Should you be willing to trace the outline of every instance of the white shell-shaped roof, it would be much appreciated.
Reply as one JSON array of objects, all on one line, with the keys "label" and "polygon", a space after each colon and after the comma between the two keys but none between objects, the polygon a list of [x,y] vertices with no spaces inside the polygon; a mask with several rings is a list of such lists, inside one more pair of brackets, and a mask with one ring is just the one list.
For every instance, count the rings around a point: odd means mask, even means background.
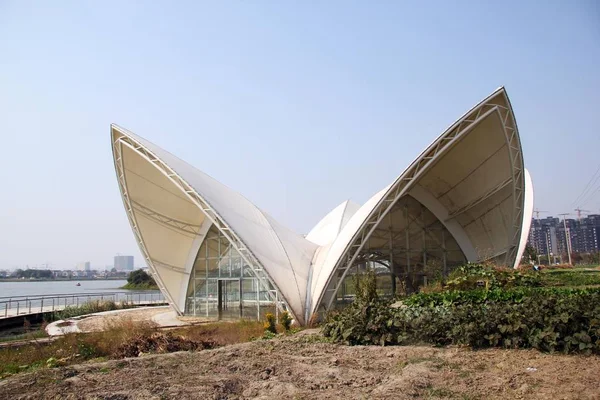
[{"label": "white shell-shaped roof", "polygon": [[[402,196],[411,196],[440,220],[456,241],[469,261],[501,258],[517,265],[525,245],[533,208],[533,189],[530,176],[524,169],[520,142],[511,106],[504,88],[500,88],[464,115],[439,137],[391,184],[373,196],[362,206],[347,200],[329,213],[304,237],[286,228],[238,193],[156,145],[114,124],[111,130],[114,143],[124,138],[137,145],[114,154],[118,178],[125,205],[135,234],[146,259],[159,277],[159,283],[169,300],[180,313],[184,309],[185,292],[196,253],[209,226],[217,220],[219,228],[235,235],[236,242],[268,275],[297,321],[303,323],[321,306],[326,305],[323,300],[336,269],[358,252],[385,215]],[[178,226],[178,232],[160,238],[144,233],[167,221]],[[157,215],[152,206],[167,210],[169,215]],[[191,201],[191,193],[203,203]],[[160,194],[172,190],[161,199]],[[164,237],[170,242],[164,245]]]},{"label": "white shell-shaped roof", "polygon": [[115,126],[120,132],[136,141],[165,163],[195,190],[216,212],[238,236],[260,263],[285,299],[293,314],[299,318],[303,317],[309,269],[314,252],[318,246],[280,224],[240,194],[156,145],[128,131]]},{"label": "white shell-shaped roof", "polygon": [[312,312],[317,307],[316,303],[324,291],[327,282],[333,272],[337,262],[350,242],[355,233],[359,230],[366,218],[388,190],[388,186],[373,196],[351,216],[335,238],[317,250],[313,263],[313,268],[311,272],[311,282],[308,300],[310,307],[306,307]]},{"label": "white shell-shaped roof", "polygon": [[533,182],[529,171],[525,168],[525,191],[524,210],[523,223],[517,256],[513,267],[516,268],[518,267],[525,250],[527,243],[534,210],[534,193]]},{"label": "white shell-shaped roof", "polygon": [[360,205],[350,200],[347,200],[340,204],[319,221],[311,231],[306,235],[306,239],[320,246],[324,246],[332,242],[338,235],[342,229],[353,215],[360,209]]},{"label": "white shell-shaped roof", "polygon": [[[518,263],[521,244],[528,234],[530,219],[527,215],[525,172],[519,136],[511,105],[505,90],[502,86],[462,116],[426,148],[392,184],[369,200],[354,216],[328,249],[320,249],[312,268],[321,272],[311,277],[311,313],[322,307],[331,307],[336,289],[329,285],[341,283],[349,270],[342,267],[352,263],[379,224],[400,198],[409,194],[434,214],[444,225],[458,243],[469,261],[492,259],[512,264]],[[336,268],[344,269],[342,277],[334,279]]]}]

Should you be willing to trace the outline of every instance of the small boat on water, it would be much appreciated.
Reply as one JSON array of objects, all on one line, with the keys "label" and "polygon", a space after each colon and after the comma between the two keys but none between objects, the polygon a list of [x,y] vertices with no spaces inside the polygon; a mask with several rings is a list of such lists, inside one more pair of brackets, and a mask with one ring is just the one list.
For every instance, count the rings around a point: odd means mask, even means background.
[{"label": "small boat on water", "polygon": [[77,286],[81,286],[81,283],[78,282],[76,285]]}]

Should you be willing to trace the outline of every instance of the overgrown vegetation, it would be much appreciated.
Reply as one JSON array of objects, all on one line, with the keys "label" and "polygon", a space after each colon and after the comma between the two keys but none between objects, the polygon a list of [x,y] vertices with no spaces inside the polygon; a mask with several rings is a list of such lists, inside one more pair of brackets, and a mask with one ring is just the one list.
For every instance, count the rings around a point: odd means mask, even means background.
[{"label": "overgrown vegetation", "polygon": [[285,311],[281,313],[280,318],[280,323],[285,333],[286,332],[290,332],[291,328],[292,318],[290,314],[286,311]]},{"label": "overgrown vegetation", "polygon": [[131,320],[120,320],[108,324],[105,331],[85,334],[68,334],[48,343],[33,342],[19,346],[0,349],[0,378],[23,371],[28,371],[39,368],[49,368],[78,363],[88,360],[121,359],[119,358],[141,356],[148,353],[164,353],[178,351],[194,351],[248,341],[262,334],[263,328],[261,322],[244,320],[234,323],[227,322],[184,327],[167,331],[160,331],[151,323],[132,322]]},{"label": "overgrown vegetation", "polygon": [[271,313],[267,313],[265,314],[265,318],[264,327],[265,331],[272,332],[270,333],[276,334],[277,332],[276,324],[276,320],[275,316]]},{"label": "overgrown vegetation", "polygon": [[132,271],[127,278],[127,284],[122,287],[122,289],[143,290],[157,290],[159,289],[153,277],[141,269],[137,269],[139,270]]},{"label": "overgrown vegetation", "polygon": [[544,270],[541,275],[544,285],[549,286],[565,286],[569,287],[582,286],[587,286],[600,285],[600,270],[595,270],[591,269],[587,270],[577,268],[579,269],[560,269]]},{"label": "overgrown vegetation", "polygon": [[72,305],[73,306],[68,306],[62,310],[55,312],[53,318],[55,320],[66,319],[89,314],[107,311],[132,308],[136,306],[134,304],[126,302],[115,302],[111,300],[97,300],[84,303],[78,306]]},{"label": "overgrown vegetation", "polygon": [[543,275],[517,271],[491,268],[479,265],[469,265],[456,269],[446,282],[438,282],[424,292],[397,301],[383,300],[377,296],[375,289],[375,277],[373,273],[368,273],[357,278],[356,302],[339,312],[330,315],[323,328],[324,335],[334,340],[351,344],[409,344],[428,343],[436,345],[467,345],[477,348],[483,347],[534,348],[544,351],[580,352],[600,354],[600,288],[570,288],[548,287],[550,283]]}]

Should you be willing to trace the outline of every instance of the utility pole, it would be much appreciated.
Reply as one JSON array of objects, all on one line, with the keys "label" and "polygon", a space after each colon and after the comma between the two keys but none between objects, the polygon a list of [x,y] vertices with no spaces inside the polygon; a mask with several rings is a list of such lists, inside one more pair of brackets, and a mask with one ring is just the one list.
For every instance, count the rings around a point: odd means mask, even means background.
[{"label": "utility pole", "polygon": [[571,253],[571,249],[570,236],[567,231],[566,220],[566,216],[571,214],[569,213],[564,213],[560,214],[557,215],[563,215],[563,222],[565,234],[565,241],[567,253],[568,255],[569,265],[572,265]]}]

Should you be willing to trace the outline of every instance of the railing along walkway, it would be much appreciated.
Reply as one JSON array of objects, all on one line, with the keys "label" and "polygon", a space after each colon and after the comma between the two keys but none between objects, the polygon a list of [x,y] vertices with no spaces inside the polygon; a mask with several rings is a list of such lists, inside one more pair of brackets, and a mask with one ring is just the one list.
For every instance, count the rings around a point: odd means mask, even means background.
[{"label": "railing along walkway", "polygon": [[136,292],[132,293],[120,292],[103,292],[101,293],[89,293],[38,295],[0,297],[0,320],[6,318],[49,312],[59,311],[71,306],[77,307],[86,303],[94,301],[113,301],[116,303],[126,303],[138,305],[150,305],[167,303],[161,293],[152,293]]}]

